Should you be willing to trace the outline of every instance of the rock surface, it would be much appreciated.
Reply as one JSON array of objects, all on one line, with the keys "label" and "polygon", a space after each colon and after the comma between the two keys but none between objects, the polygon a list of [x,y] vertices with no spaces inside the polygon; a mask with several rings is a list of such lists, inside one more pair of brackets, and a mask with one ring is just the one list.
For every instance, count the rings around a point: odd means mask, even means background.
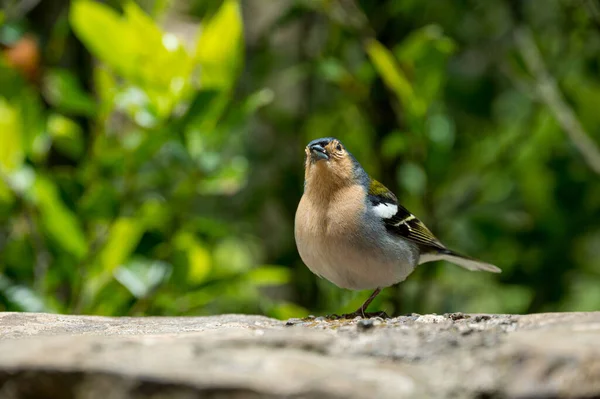
[{"label": "rock surface", "polygon": [[525,315],[413,315],[384,320],[379,319],[331,321],[320,318],[284,322],[260,316],[227,315],[210,317],[162,318],[113,318],[38,314],[0,313],[0,398],[103,398],[251,398],[306,397],[359,398],[447,397],[451,398],[600,397],[600,312]]}]

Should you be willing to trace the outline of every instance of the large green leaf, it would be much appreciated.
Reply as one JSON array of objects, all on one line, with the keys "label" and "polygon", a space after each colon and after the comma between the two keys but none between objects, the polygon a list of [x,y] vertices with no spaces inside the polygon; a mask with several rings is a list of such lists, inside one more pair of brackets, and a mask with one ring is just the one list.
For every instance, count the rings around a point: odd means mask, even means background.
[{"label": "large green leaf", "polygon": [[72,3],[69,17],[72,28],[77,36],[95,56],[125,76],[133,76],[136,66],[136,59],[132,56],[136,53],[137,36],[128,23],[109,7],[93,0],[77,0]]},{"label": "large green leaf", "polygon": [[[163,33],[153,20],[147,15],[132,0],[124,4],[124,15],[120,16],[109,7],[90,0],[77,0],[72,6],[70,16],[71,25],[79,38],[94,55],[126,80],[117,105],[121,103],[131,104],[133,98],[142,97],[142,110],[134,109],[126,109],[135,119],[144,114],[158,116],[161,120],[166,118],[180,99],[185,95],[190,86],[193,61],[179,41],[174,35]],[[136,97],[131,94],[141,91]],[[142,122],[142,126],[149,125]]]},{"label": "large green leaf", "polygon": [[201,66],[201,83],[203,88],[229,89],[233,86],[235,79],[241,68],[243,45],[243,26],[239,3],[235,0],[225,0],[219,10],[210,19],[203,23],[202,30],[197,45],[197,58]]},{"label": "large green leaf", "polygon": [[147,89],[162,91],[170,93],[173,98],[179,98],[183,91],[192,71],[192,60],[188,55],[185,49],[174,35],[162,32],[152,19],[139,8],[134,2],[130,1],[124,7],[126,20],[129,27],[134,33],[138,41],[135,46],[135,53],[131,55],[135,58],[137,75],[145,84]]}]

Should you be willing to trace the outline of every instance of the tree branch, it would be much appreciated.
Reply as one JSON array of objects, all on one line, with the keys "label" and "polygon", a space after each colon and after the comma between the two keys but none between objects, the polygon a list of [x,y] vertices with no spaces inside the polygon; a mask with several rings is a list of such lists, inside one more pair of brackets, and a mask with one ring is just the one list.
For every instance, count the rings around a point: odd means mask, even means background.
[{"label": "tree branch", "polygon": [[600,151],[594,141],[590,138],[578,119],[574,112],[564,99],[562,94],[556,82],[547,69],[539,49],[534,40],[531,30],[525,26],[521,26],[515,29],[514,38],[518,49],[531,75],[533,76],[540,100],[549,108],[569,138],[581,154],[584,160],[593,171],[600,174]]}]

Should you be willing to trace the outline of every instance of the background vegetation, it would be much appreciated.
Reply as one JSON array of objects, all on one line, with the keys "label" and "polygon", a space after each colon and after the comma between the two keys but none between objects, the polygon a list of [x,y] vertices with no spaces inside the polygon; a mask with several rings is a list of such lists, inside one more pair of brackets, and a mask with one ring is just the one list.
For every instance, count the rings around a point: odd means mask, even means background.
[{"label": "background vegetation", "polygon": [[1,0],[0,17],[0,310],[123,315],[188,315],[251,311],[281,318],[354,310],[369,293],[344,291],[312,275],[300,262],[293,240],[293,216],[302,191],[303,147],[309,140],[326,135],[340,138],[372,174],[381,180],[449,246],[501,266],[501,276],[473,273],[443,263],[421,266],[406,282],[386,290],[372,306],[392,313],[429,312],[521,312],[595,310],[600,309],[600,4],[597,0],[491,1],[215,0],[71,1]]}]

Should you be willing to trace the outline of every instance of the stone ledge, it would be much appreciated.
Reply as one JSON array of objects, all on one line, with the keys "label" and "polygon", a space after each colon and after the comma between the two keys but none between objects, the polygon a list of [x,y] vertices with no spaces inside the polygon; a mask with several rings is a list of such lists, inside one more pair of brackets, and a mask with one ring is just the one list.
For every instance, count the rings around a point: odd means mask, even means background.
[{"label": "stone ledge", "polygon": [[415,315],[388,319],[328,321],[321,318],[283,322],[261,316],[227,315],[208,317],[168,317],[116,318],[15,313],[0,313],[0,398],[38,397],[43,398],[175,398],[208,397],[230,398],[263,397],[350,397],[354,398],[451,397],[583,397],[600,396],[600,312],[588,313],[560,313],[525,315]]}]

